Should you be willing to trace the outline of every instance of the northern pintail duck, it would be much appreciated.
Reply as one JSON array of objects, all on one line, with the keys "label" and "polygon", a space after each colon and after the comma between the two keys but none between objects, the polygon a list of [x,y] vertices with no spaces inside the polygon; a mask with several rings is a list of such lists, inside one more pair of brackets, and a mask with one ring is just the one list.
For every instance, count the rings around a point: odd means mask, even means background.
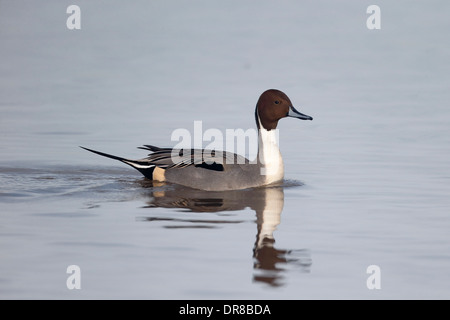
[{"label": "northern pintail duck", "polygon": [[215,191],[236,190],[267,185],[281,181],[284,177],[284,167],[283,162],[277,141],[276,128],[279,120],[286,117],[291,117],[306,120],[312,120],[313,118],[298,111],[294,108],[288,96],[279,90],[271,89],[263,92],[257,103],[255,111],[255,118],[258,129],[258,157],[253,161],[233,153],[214,150],[161,148],[150,145],[146,145],[138,148],[151,151],[147,158],[132,160],[81,147],[84,149],[100,155],[120,161],[138,170],[148,179],[178,184],[202,190]]}]

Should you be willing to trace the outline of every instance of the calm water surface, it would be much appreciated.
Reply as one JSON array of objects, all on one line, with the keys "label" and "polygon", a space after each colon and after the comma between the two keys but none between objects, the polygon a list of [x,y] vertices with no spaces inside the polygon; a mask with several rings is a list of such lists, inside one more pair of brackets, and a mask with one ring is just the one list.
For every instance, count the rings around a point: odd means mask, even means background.
[{"label": "calm water surface", "polygon": [[[447,3],[378,2],[382,12],[382,30],[370,31],[365,27],[366,7],[351,1],[310,3],[266,1],[257,6],[239,3],[224,4],[200,3],[187,5],[177,1],[150,4],[145,0],[126,7],[119,1],[102,2],[78,1],[82,14],[82,30],[70,31],[65,27],[67,5],[56,1],[38,1],[24,5],[13,1],[0,4],[0,278],[0,298],[86,299],[105,298],[187,299],[417,299],[450,299],[450,107],[450,77]],[[192,130],[194,121],[203,120],[203,129],[254,128],[254,107],[261,92],[273,86],[286,92],[299,110],[314,117],[312,123],[290,119],[280,121],[280,146],[285,164],[285,181],[277,186],[230,192],[205,192],[168,184],[151,183],[130,168],[81,150],[80,145],[131,158],[145,157],[145,152],[134,148],[143,144],[173,146],[170,136],[177,127]],[[69,290],[66,285],[68,265],[79,265],[81,272],[81,290]],[[379,266],[381,289],[367,289],[367,266]]]}]

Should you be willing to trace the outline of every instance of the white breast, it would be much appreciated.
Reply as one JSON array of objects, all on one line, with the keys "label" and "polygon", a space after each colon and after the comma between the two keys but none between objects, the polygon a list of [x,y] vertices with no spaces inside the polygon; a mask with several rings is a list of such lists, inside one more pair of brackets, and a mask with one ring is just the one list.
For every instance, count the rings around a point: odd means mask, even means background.
[{"label": "white breast", "polygon": [[279,149],[278,142],[279,133],[278,129],[268,130],[264,129],[260,123],[259,138],[259,159],[262,164],[261,171],[261,175],[266,175],[266,183],[268,184],[282,180],[284,177],[284,166],[281,154]]}]

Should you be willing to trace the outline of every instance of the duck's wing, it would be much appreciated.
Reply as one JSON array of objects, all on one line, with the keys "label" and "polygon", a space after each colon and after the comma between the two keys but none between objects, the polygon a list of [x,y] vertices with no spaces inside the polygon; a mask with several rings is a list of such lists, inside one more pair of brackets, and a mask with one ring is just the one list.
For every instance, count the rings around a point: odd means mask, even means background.
[{"label": "duck's wing", "polygon": [[231,164],[244,164],[249,162],[248,158],[230,152],[205,149],[183,149],[161,148],[150,145],[146,145],[138,148],[151,151],[153,152],[146,158],[137,161],[148,161],[152,164],[164,169],[177,168],[182,168],[190,166],[200,167],[211,170],[220,171],[224,171],[225,166]]}]

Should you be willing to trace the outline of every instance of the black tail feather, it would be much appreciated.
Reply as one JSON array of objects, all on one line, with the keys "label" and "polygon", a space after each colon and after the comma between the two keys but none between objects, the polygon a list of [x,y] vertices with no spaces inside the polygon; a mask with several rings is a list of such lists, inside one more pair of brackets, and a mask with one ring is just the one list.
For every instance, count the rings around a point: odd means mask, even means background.
[{"label": "black tail feather", "polygon": [[120,157],[105,153],[94,150],[80,146],[80,148],[84,149],[93,153],[109,158],[120,161],[132,167],[140,172],[147,178],[152,180],[153,178],[153,172],[156,166],[148,161],[142,160],[132,160]]},{"label": "black tail feather", "polygon": [[80,146],[80,148],[84,149],[93,153],[95,153],[102,156],[117,160],[124,162],[125,161],[133,161],[120,157],[108,154],[94,150]]}]

